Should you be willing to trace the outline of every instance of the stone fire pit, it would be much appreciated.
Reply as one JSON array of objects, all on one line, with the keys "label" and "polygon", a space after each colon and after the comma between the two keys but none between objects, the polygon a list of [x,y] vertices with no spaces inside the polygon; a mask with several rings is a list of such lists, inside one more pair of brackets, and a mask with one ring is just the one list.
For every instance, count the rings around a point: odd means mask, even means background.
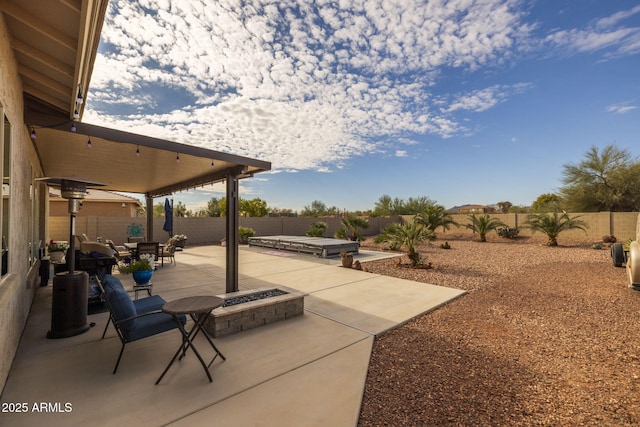
[{"label": "stone fire pit", "polygon": [[261,288],[218,295],[217,296],[225,300],[223,306],[214,310],[205,322],[204,327],[211,336],[217,338],[257,327],[278,321],[288,319],[303,314],[304,308],[304,293],[288,288],[279,286]]}]

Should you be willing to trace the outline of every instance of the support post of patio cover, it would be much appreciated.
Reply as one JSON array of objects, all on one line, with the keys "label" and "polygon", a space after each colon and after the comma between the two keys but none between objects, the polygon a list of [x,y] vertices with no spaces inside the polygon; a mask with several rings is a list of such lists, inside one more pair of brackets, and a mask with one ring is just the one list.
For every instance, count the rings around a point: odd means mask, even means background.
[{"label": "support post of patio cover", "polygon": [[153,198],[148,195],[146,197],[146,230],[147,242],[154,242],[153,229]]},{"label": "support post of patio cover", "polygon": [[238,187],[238,180],[236,174],[228,174],[226,180],[226,274],[226,293],[235,292],[239,291],[238,280]]}]

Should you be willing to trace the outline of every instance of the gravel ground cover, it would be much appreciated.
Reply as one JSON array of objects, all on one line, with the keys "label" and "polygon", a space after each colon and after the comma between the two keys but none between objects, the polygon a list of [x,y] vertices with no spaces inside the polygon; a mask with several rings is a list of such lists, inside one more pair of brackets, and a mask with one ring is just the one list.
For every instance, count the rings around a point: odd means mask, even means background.
[{"label": "gravel ground cover", "polygon": [[[441,240],[421,247],[420,252],[435,268],[426,270],[397,267],[392,259],[362,263],[369,272],[468,290],[467,294],[440,308],[376,338],[370,362],[359,422],[360,426],[564,426],[585,425],[611,426],[640,425],[640,292],[628,288],[625,269],[613,267],[608,249],[592,250],[593,241],[563,239],[560,234],[559,247],[547,247],[543,236],[510,240],[488,236],[488,243],[473,242],[469,236],[447,236],[451,249],[440,249]],[[381,249],[366,241],[364,247]]]}]

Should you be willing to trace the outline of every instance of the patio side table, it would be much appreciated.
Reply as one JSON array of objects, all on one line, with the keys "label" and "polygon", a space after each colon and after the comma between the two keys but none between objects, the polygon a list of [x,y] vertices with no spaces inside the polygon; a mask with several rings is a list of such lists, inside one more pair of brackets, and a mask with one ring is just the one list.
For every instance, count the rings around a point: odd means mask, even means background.
[{"label": "patio side table", "polygon": [[138,298],[138,293],[141,292],[146,291],[149,297],[152,296],[153,284],[153,283],[149,281],[145,284],[140,284],[134,283],[133,288],[133,289],[135,296],[135,300],[139,299]]},{"label": "patio side table", "polygon": [[[180,360],[184,357],[188,348],[191,348],[197,357],[205,372],[211,383],[212,379],[209,368],[218,355],[224,360],[226,360],[225,356],[220,352],[203,326],[207,319],[209,314],[216,308],[222,306],[224,299],[213,296],[191,296],[168,302],[162,307],[162,311],[173,316],[182,335],[182,343],[165,369],[155,384],[158,385],[166,373],[177,359]],[[194,339],[201,330],[202,332],[216,354],[207,365],[194,345]],[[189,332],[177,317],[181,315],[189,315],[195,323]]]}]

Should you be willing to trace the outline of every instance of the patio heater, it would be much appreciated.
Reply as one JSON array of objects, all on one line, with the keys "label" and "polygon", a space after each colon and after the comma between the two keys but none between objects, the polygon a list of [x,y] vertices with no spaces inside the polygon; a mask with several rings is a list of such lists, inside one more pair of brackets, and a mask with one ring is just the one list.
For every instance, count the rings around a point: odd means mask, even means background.
[{"label": "patio heater", "polygon": [[51,329],[47,334],[47,338],[55,339],[69,337],[81,334],[87,331],[90,327],[87,322],[88,304],[88,274],[84,271],[75,271],[75,220],[81,206],[81,201],[86,196],[87,186],[96,186],[103,185],[74,178],[45,178],[40,180],[52,186],[59,186],[61,190],[61,196],[68,200],[68,209],[70,220],[69,248],[67,258],[68,271],[59,273],[54,276],[53,281],[51,322]]}]

